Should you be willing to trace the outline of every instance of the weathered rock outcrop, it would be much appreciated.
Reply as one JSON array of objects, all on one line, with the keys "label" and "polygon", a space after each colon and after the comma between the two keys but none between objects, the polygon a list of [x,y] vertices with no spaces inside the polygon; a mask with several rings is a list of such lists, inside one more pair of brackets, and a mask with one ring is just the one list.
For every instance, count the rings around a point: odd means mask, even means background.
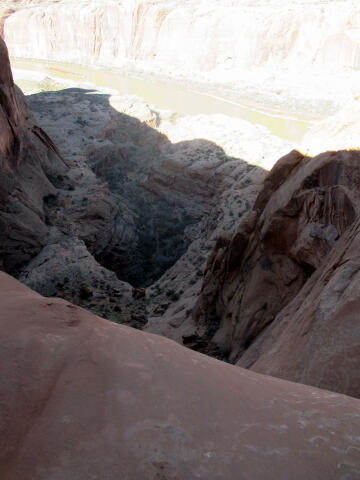
[{"label": "weathered rock outcrop", "polygon": [[102,480],[106,478],[139,479],[185,479],[196,478],[208,480],[238,478],[264,479],[313,478],[332,480],[356,479],[359,475],[360,402],[356,399],[268,377],[223,363],[184,348],[169,340],[105,321],[63,300],[42,297],[2,272],[0,278],[1,327],[0,356],[0,426],[1,432],[0,475],[3,480],[44,480],[50,478],[69,478]]},{"label": "weathered rock outcrop", "polygon": [[28,286],[48,297],[57,296],[88,309],[94,313],[110,320],[140,328],[146,323],[144,300],[135,302],[133,298],[133,289],[128,283],[120,281],[114,272],[106,269],[96,261],[87,248],[84,242],[75,236],[68,236],[61,233],[52,226],[47,244],[36,257],[29,262],[22,270],[19,279]]},{"label": "weathered rock outcrop", "polygon": [[[115,275],[98,264],[91,255],[103,247],[108,242],[117,208],[108,188],[93,173],[89,167],[82,170],[72,161],[65,161],[55,144],[34,119],[21,92],[14,84],[5,43],[0,38],[0,237],[0,268],[17,276],[45,294],[52,295],[57,294],[84,305],[88,289],[87,305],[92,304],[94,310],[105,316],[121,318],[126,324],[133,316],[130,286],[118,280]],[[137,324],[137,316],[132,323]],[[62,131],[60,135],[65,136],[66,132]]]},{"label": "weathered rock outcrop", "polygon": [[360,342],[359,310],[360,306],[358,290],[360,275],[360,226],[358,218],[343,235],[318,269],[310,278],[296,297],[282,310],[268,329],[257,339],[237,364],[265,373],[307,384],[319,386],[358,397],[360,396],[359,354]]},{"label": "weathered rock outcrop", "polygon": [[205,328],[204,336],[225,352],[231,361],[259,371],[357,396],[360,396],[359,357],[356,353],[360,340],[360,333],[356,311],[357,294],[354,290],[360,266],[356,247],[360,201],[359,193],[360,153],[356,151],[327,152],[313,158],[294,151],[278,161],[270,172],[252,210],[240,225],[233,239],[220,238],[208,261],[201,294],[194,313],[195,318],[201,328]]},{"label": "weathered rock outcrop", "polygon": [[[36,122],[21,91],[14,85],[7,50],[4,42],[0,38],[0,126],[1,144],[0,159],[2,186],[1,203],[1,221],[5,226],[1,229],[2,239],[1,261],[6,270],[15,272],[46,244],[48,235],[49,225],[54,224],[67,233],[73,233],[74,226],[72,222],[76,223],[80,238],[86,241],[90,250],[96,251],[106,242],[116,210],[109,193],[94,176],[89,174],[84,178],[84,173],[79,173],[71,162],[65,162],[54,142]],[[89,212],[89,202],[83,200],[86,194],[92,197],[91,212]],[[75,208],[80,203],[82,209]],[[60,132],[64,138],[66,132]],[[92,214],[91,225],[89,221]]]},{"label": "weathered rock outcrop", "polygon": [[[75,89],[67,89],[61,92],[41,93],[27,98],[39,124],[45,128],[59,147],[66,162],[66,175],[51,175],[52,188],[47,191],[41,176],[25,178],[23,183],[29,194],[29,202],[41,200],[39,207],[44,229],[34,228],[34,235],[43,234],[42,243],[32,248],[29,254],[17,268],[7,268],[8,272],[16,274],[28,285],[44,295],[58,295],[81,305],[88,305],[93,311],[113,320],[140,325],[146,322],[144,301],[140,302],[140,312],[134,311],[129,296],[130,286],[119,281],[106,267],[134,285],[147,285],[158,278],[180,258],[194,240],[198,240],[187,256],[186,269],[181,266],[170,274],[172,278],[180,278],[172,287],[166,279],[159,292],[168,298],[170,290],[184,290],[190,285],[198,282],[207,253],[213,244],[211,237],[218,228],[234,228],[237,219],[250,208],[257,188],[249,187],[246,200],[241,198],[241,186],[250,183],[249,178],[263,177],[263,171],[237,158],[226,155],[222,148],[207,140],[187,140],[172,144],[166,136],[148,125],[159,125],[162,131],[172,132],[174,120],[169,112],[163,117],[139,99],[111,96],[97,92]],[[275,152],[283,145],[267,136],[259,145],[257,156],[261,159],[268,143]],[[13,218],[8,222],[4,237],[8,243],[13,234]],[[36,124],[31,131],[43,134],[55,152],[59,152],[48,136]],[[28,108],[24,101],[18,109],[11,109],[23,118]],[[14,178],[21,177],[28,164],[21,162]],[[234,135],[243,125],[242,121],[232,120]],[[11,75],[8,59],[6,55],[1,59],[5,70]],[[29,237],[19,239],[17,249],[21,250]],[[222,117],[207,120],[212,127],[214,122],[222,125]],[[23,150],[28,157],[34,151],[26,144]],[[251,127],[258,137],[263,137],[261,128]],[[10,164],[11,152],[4,152],[4,161]],[[122,298],[112,296],[112,291],[125,292]],[[89,287],[93,293],[87,299],[82,298]],[[189,119],[178,120],[187,124],[185,131],[189,132]],[[192,125],[204,125],[204,119],[200,118]],[[4,251],[4,261],[9,262],[11,256]],[[36,160],[43,161],[40,152]],[[155,302],[154,309],[163,301]],[[230,208],[231,198],[235,204]],[[216,221],[221,217],[221,225]]]},{"label": "weathered rock outcrop", "polygon": [[0,38],[0,191],[0,264],[2,269],[15,273],[38,252],[46,244],[48,233],[44,209],[44,198],[55,193],[58,187],[68,188],[66,177],[67,168],[55,145],[43,130],[37,125],[24,100],[22,93],[15,87],[11,71],[6,46]]},{"label": "weathered rock outcrop", "polygon": [[[91,227],[99,216],[91,213],[96,207],[100,208],[104,196],[89,190],[89,183],[94,176],[111,194],[111,200],[117,207],[116,214],[109,221],[107,241],[94,252],[99,262],[116,272],[120,278],[138,286],[148,285],[156,280],[183,255],[194,241],[201,239],[201,247],[193,250],[192,259],[187,267],[171,272],[171,277],[178,276],[178,285],[159,285],[163,291],[184,289],[192,279],[187,277],[194,271],[194,262],[201,269],[213,242],[210,237],[225,229],[233,231],[241,215],[249,209],[255,199],[258,187],[265,174],[263,170],[242,160],[250,146],[246,135],[256,140],[256,150],[250,155],[253,161],[260,163],[265,156],[276,158],[288,149],[287,143],[278,139],[261,127],[253,126],[239,119],[228,119],[222,115],[173,118],[172,114],[149,106],[140,99],[129,96],[118,96],[77,89],[67,89],[57,92],[45,92],[28,96],[28,102],[38,121],[49,133],[59,147],[71,167],[70,172],[77,186],[75,191],[49,200],[54,204],[48,219],[59,229],[66,221],[71,223],[71,232],[85,242],[91,252]],[[211,141],[202,139],[206,128]],[[76,193],[80,187],[83,192],[82,197]],[[156,121],[157,129],[151,127]]]}]

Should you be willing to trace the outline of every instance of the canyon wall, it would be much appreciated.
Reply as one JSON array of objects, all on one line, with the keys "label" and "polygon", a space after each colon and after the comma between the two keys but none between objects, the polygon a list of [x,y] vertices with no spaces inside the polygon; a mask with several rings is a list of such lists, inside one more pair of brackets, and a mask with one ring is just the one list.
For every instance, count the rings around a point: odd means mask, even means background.
[{"label": "canyon wall", "polygon": [[15,87],[10,67],[6,45],[0,37],[0,185],[1,189],[0,200],[0,264],[2,269],[9,272],[16,273],[26,263],[41,250],[47,241],[48,233],[43,202],[43,198],[56,192],[58,184],[63,183],[65,188],[67,167],[56,146],[47,135],[37,124],[28,107],[20,90]]},{"label": "canyon wall", "polygon": [[218,72],[222,74],[254,67],[265,66],[290,65],[297,69],[316,66],[360,68],[360,13],[356,2],[347,0],[326,2],[315,1],[303,2],[264,2],[232,1],[222,2],[221,9],[216,2],[170,2],[165,0],[147,1],[132,0],[127,2],[107,1],[84,2],[81,8],[77,2],[63,0],[59,2],[7,2],[15,8],[12,14],[7,11],[4,21],[4,35],[13,56],[120,67],[126,62],[144,62],[152,68],[163,68],[165,72],[180,72],[184,75],[200,72]]},{"label": "canyon wall", "polygon": [[[264,172],[240,159],[226,154],[221,147],[208,140],[188,140],[189,129],[215,129],[224,140],[230,153],[242,154],[246,145],[238,150],[231,145],[236,132],[244,130],[259,139],[256,154],[260,159],[269,148],[276,157],[283,144],[271,136],[264,139],[262,129],[234,119],[226,130],[223,117],[174,118],[170,112],[159,113],[137,98],[112,96],[94,91],[74,89],[41,93],[27,97],[36,122],[21,93],[13,84],[6,48],[4,44],[0,61],[3,83],[3,161],[1,174],[4,178],[0,209],[3,228],[0,255],[1,267],[46,296],[60,296],[115,321],[142,327],[146,322],[145,299],[132,298],[132,287],[144,287],[154,282],[179,259],[196,240],[188,256],[186,268],[180,265],[156,288],[158,300],[153,307],[168,305],[188,289],[192,290],[192,298],[183,309],[183,321],[187,317],[200,287],[200,278],[203,266],[217,229],[234,229],[237,220],[251,207]],[[178,143],[172,143],[165,134],[155,129],[155,124],[171,135],[177,130]],[[247,187],[246,199],[242,197],[241,186]],[[178,341],[182,335],[177,329]]]},{"label": "canyon wall", "polygon": [[[60,211],[59,205],[56,205],[56,197],[74,192],[84,196],[80,179],[75,180],[76,175],[74,166],[65,161],[56,145],[35,120],[22,93],[14,84],[5,42],[0,38],[0,138],[1,142],[0,151],[1,179],[2,193],[0,202],[3,240],[1,246],[1,264],[5,270],[14,273],[34,256],[47,243],[53,210]],[[71,218],[75,217],[81,231],[80,238],[86,242],[91,251],[99,250],[107,241],[112,220],[115,213],[115,207],[109,197],[109,193],[94,176],[86,175],[86,188],[96,202],[96,207],[92,206],[92,226],[87,226],[84,221],[84,214],[87,209],[83,203],[80,213],[76,207],[67,219],[66,213],[62,219],[60,230],[67,234],[71,229]]]},{"label": "canyon wall", "polygon": [[[6,45],[0,37],[0,248],[0,268],[29,282],[31,277],[34,287],[48,295],[57,294],[71,299],[79,303],[89,302],[91,296],[95,310],[99,309],[105,315],[102,299],[114,302],[113,294],[121,298],[123,321],[132,316],[125,304],[131,302],[131,287],[117,279],[115,274],[107,270],[97,263],[91,254],[103,247],[108,241],[117,207],[106,185],[95,176],[89,167],[81,169],[76,162],[65,160],[55,144],[34,118],[22,93],[14,84]],[[61,131],[62,139],[65,133]]]},{"label": "canyon wall", "polygon": [[233,363],[258,371],[360,397],[359,355],[360,333],[358,318],[359,305],[357,285],[359,280],[359,177],[359,151],[327,152],[311,158],[294,151],[278,161],[269,174],[251,212],[243,219],[234,238],[220,238],[207,263],[202,290],[193,314],[200,327],[206,330],[208,339],[224,351]]}]

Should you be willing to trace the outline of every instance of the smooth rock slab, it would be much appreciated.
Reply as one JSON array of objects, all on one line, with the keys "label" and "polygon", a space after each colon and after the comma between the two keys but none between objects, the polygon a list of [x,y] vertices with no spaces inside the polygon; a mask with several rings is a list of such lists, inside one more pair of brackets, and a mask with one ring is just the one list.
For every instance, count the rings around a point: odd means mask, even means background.
[{"label": "smooth rock slab", "polygon": [[360,402],[352,398],[265,376],[223,363],[184,348],[170,340],[105,321],[63,300],[43,298],[4,273],[0,277],[1,326],[0,363],[0,479],[5,480],[72,480],[149,479],[153,480],[228,479],[360,479]]}]

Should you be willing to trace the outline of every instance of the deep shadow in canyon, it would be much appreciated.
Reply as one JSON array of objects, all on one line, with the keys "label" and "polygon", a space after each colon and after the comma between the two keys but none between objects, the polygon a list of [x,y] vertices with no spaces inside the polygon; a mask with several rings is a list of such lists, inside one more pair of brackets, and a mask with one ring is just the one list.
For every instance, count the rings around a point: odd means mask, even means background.
[{"label": "deep shadow in canyon", "polygon": [[[73,179],[72,191],[60,188],[57,193],[43,199],[47,225],[81,238],[99,263],[117,274],[118,278],[137,287],[151,285],[184,254],[191,242],[216,226],[217,204],[220,195],[231,185],[237,184],[241,187],[241,182],[254,167],[241,160],[226,155],[222,148],[207,140],[199,139],[172,144],[165,135],[151,127],[159,124],[158,113],[146,105],[137,105],[135,100],[118,108],[135,113],[136,117],[120,112],[110,105],[111,95],[76,88],[52,92],[43,92],[28,96],[27,100],[40,125],[47,129],[67,160],[71,170],[77,169],[81,178],[80,184]],[[89,167],[111,200],[107,209],[98,211],[96,201],[87,190],[86,179],[89,175]],[[97,240],[85,224],[98,220],[100,215],[107,224],[108,232]]]}]

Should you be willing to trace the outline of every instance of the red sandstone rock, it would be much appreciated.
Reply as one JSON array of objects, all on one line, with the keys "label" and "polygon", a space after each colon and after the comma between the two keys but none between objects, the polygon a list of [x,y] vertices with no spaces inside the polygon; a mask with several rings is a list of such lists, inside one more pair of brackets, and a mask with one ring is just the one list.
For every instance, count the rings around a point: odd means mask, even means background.
[{"label": "red sandstone rock", "polygon": [[21,141],[19,138],[23,131],[25,119],[23,113],[20,109],[10,66],[8,59],[8,55],[6,46],[4,42],[0,39],[0,57],[1,61],[0,78],[0,153],[1,167],[10,170],[14,167],[20,155]]},{"label": "red sandstone rock", "polygon": [[4,42],[0,38],[0,268],[17,276],[25,265],[42,250],[49,240],[49,227],[53,225],[66,235],[76,232],[79,237],[86,242],[86,247],[92,252],[97,250],[107,243],[111,232],[113,219],[116,213],[116,208],[107,187],[94,176],[89,167],[80,173],[74,163],[65,163],[56,146],[48,135],[36,122],[30,111],[22,93],[14,84],[7,50]]},{"label": "red sandstone rock", "polygon": [[359,479],[360,402],[355,399],[261,375],[223,363],[184,348],[169,340],[108,322],[62,300],[43,298],[2,272],[0,278],[1,329],[0,352],[0,476],[2,480],[43,480],[53,478],[84,480],[125,479],[156,479],[187,480],[197,478],[207,480],[238,478],[265,479]]},{"label": "red sandstone rock", "polygon": [[194,313],[195,318],[200,326],[205,326],[209,340],[240,365],[262,372],[356,396],[360,396],[359,366],[360,358],[356,353],[360,342],[360,332],[358,323],[356,282],[360,265],[357,252],[357,222],[360,204],[359,190],[360,168],[360,153],[356,151],[328,152],[313,158],[305,157],[295,151],[279,160],[270,173],[252,211],[240,226],[234,238],[219,241],[208,262],[201,294]]},{"label": "red sandstone rock", "polygon": [[359,322],[360,308],[359,292],[360,270],[360,223],[357,221],[349,228],[295,298],[282,310],[271,325],[254,343],[239,361],[239,365],[248,366],[254,370],[299,382],[318,386],[358,397],[360,396],[360,373],[359,369],[360,353],[360,326]]},{"label": "red sandstone rock", "polygon": [[44,204],[44,197],[56,193],[55,179],[60,178],[65,174],[67,169],[55,145],[42,129],[36,125],[22,94],[14,85],[6,46],[0,37],[0,191],[0,266],[8,272],[17,272],[21,266],[28,261],[46,244],[48,229],[45,223]]}]

